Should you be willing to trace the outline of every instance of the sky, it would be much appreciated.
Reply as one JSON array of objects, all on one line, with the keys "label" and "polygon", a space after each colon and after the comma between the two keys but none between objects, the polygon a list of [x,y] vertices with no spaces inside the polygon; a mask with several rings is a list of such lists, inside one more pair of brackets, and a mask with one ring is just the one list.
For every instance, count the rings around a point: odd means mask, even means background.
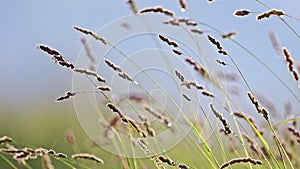
[{"label": "sky", "polygon": [[[40,1],[36,0],[20,1],[11,0],[13,1],[3,1],[0,6],[0,103],[1,109],[5,108],[14,108],[18,110],[34,106],[38,103],[42,104],[53,101],[58,96],[72,88],[72,73],[54,64],[49,57],[36,48],[36,44],[46,44],[57,49],[70,60],[75,62],[77,57],[82,49],[80,38],[81,34],[72,29],[72,25],[77,25],[91,30],[95,32],[109,23],[122,17],[131,15],[132,12],[124,0],[114,0],[106,1],[94,0],[80,1],[62,0]],[[285,68],[282,58],[278,57],[274,51],[268,37],[268,33],[271,29],[275,31],[282,46],[286,46],[292,54],[295,60],[300,60],[300,53],[299,49],[300,41],[284,24],[277,19],[273,18],[259,22],[255,20],[255,14],[242,18],[238,18],[232,15],[236,9],[248,9],[251,11],[263,12],[268,10],[253,0],[235,1],[224,1],[220,0],[212,3],[205,1],[187,0],[187,12],[181,12],[177,1],[158,0],[149,0],[145,1],[137,0],[137,5],[141,8],[159,5],[174,11],[178,17],[188,17],[198,21],[204,22],[226,32],[233,31],[237,31],[239,35],[235,38],[253,51],[266,63],[286,79],[291,82],[292,79],[287,72],[281,74],[282,67]],[[282,87],[268,72],[260,71],[261,65],[236,48],[232,43],[227,43],[223,46],[230,51],[251,83],[257,90],[264,91],[273,99],[288,99],[286,98],[276,98]],[[270,7],[283,10],[290,15],[300,18],[300,13],[299,9],[300,3],[298,0],[288,0],[284,1],[266,2]],[[300,34],[300,21],[286,17],[287,22]],[[296,91],[299,97],[299,91],[292,82],[287,83]]]}]

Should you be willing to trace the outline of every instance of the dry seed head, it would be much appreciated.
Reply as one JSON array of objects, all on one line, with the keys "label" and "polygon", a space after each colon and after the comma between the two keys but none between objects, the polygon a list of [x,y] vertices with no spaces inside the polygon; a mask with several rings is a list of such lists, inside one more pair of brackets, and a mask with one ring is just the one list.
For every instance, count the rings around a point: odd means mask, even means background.
[{"label": "dry seed head", "polygon": [[222,65],[225,66],[228,64],[226,62],[218,59],[216,60],[217,62],[218,63]]},{"label": "dry seed head", "polygon": [[237,163],[250,163],[254,165],[258,165],[256,164],[261,165],[262,163],[262,161],[253,159],[249,157],[247,158],[235,158],[221,165],[220,169],[222,169],[227,168],[227,167]]},{"label": "dry seed head", "polygon": [[214,114],[221,122],[224,128],[224,130],[225,134],[229,134],[233,132],[232,131],[229,126],[229,124],[228,124],[226,119],[219,113],[221,112],[219,112],[214,108],[212,103],[210,103],[210,107]]},{"label": "dry seed head", "polygon": [[195,21],[193,21],[189,19],[184,18],[181,18],[177,20],[181,23],[184,23],[188,26],[197,26],[197,22]]},{"label": "dry seed head", "polygon": [[226,34],[224,34],[223,33],[222,38],[227,39],[227,38],[231,38],[237,35],[237,33],[235,32],[230,32]]},{"label": "dry seed head", "polygon": [[149,106],[148,105],[144,105],[144,109],[148,111],[147,112],[151,113],[153,115],[159,119],[163,122],[164,122],[164,123],[168,128],[172,126],[172,123],[170,121],[164,114],[156,112],[156,111]]},{"label": "dry seed head", "polygon": [[185,12],[186,8],[186,5],[185,0],[179,0],[179,2],[181,9],[182,12]]},{"label": "dry seed head", "polygon": [[137,14],[138,12],[138,7],[137,7],[135,2],[133,1],[135,0],[127,0],[128,5],[129,3],[130,8],[134,14]]},{"label": "dry seed head", "polygon": [[105,39],[101,37],[100,37],[93,32],[89,30],[82,28],[81,28],[77,26],[73,26],[74,29],[78,31],[87,35],[89,35],[95,39],[101,42],[106,45],[107,43]]},{"label": "dry seed head", "polygon": [[110,91],[110,87],[108,86],[97,86],[97,90],[98,89],[102,91]]},{"label": "dry seed head", "polygon": [[192,100],[186,95],[187,94],[182,93],[183,98],[187,100],[189,102]]},{"label": "dry seed head", "polygon": [[170,19],[172,20],[164,21],[163,24],[169,24],[175,26],[180,26],[180,22],[179,21],[175,19]]},{"label": "dry seed head", "polygon": [[147,136],[146,132],[142,130],[140,126],[133,120],[128,118],[126,118],[129,124],[135,129],[137,133],[139,133],[140,136],[146,138]]},{"label": "dry seed head", "polygon": [[248,96],[249,98],[252,103],[253,104],[254,104],[256,109],[258,113],[263,115],[263,116],[266,120],[270,119],[268,118],[268,114],[267,110],[259,105],[258,101],[252,93],[248,92]]},{"label": "dry seed head", "polygon": [[262,136],[264,134],[263,131],[260,130],[259,129],[257,125],[253,119],[254,118],[249,117],[244,114],[240,112],[234,112],[233,114],[237,117],[244,119],[247,121],[247,119],[251,122],[254,127],[259,130],[260,133]]},{"label": "dry seed head", "polygon": [[103,60],[105,61],[105,63],[115,71],[118,72],[122,72],[122,69],[121,68],[117,66],[109,60],[107,59]]},{"label": "dry seed head", "polygon": [[216,39],[209,35],[207,35],[209,41],[217,47],[219,53],[224,55],[228,55],[226,51],[224,51],[219,41],[216,40]]},{"label": "dry seed head", "polygon": [[66,158],[67,158],[67,155],[63,153],[57,153],[53,155],[55,156],[53,157]]},{"label": "dry seed head", "polygon": [[167,164],[171,166],[176,166],[176,162],[172,161],[171,159],[166,157],[162,155],[159,155],[158,159],[162,162]]},{"label": "dry seed head", "polygon": [[204,90],[200,93],[202,93],[202,95],[213,98],[215,97],[214,94],[211,93],[207,91]]},{"label": "dry seed head", "polygon": [[4,136],[0,138],[0,145],[5,143],[8,142],[13,142],[12,138],[11,138],[7,136]]},{"label": "dry seed head", "polygon": [[94,161],[98,163],[104,164],[103,160],[100,158],[95,156],[95,155],[83,153],[78,153],[80,154],[74,154],[70,157],[76,159],[88,159]]},{"label": "dry seed head", "polygon": [[161,6],[157,6],[155,7],[145,8],[139,11],[139,13],[150,13],[148,12],[160,13],[165,14],[165,15],[173,17],[174,15],[174,13],[172,11],[165,9]]},{"label": "dry seed head", "polygon": [[293,126],[289,126],[288,129],[288,131],[292,133],[293,135],[299,139],[300,139],[300,130],[298,130],[294,127]]},{"label": "dry seed head", "polygon": [[273,30],[270,30],[269,33],[269,37],[271,41],[272,45],[275,50],[277,54],[277,55],[281,55],[281,47],[279,46],[281,46],[275,33]]},{"label": "dry seed head", "polygon": [[89,59],[91,63],[89,67],[91,69],[89,70],[95,71],[96,69],[95,62],[96,64],[96,58],[89,45],[86,39],[87,38],[81,37],[80,40],[85,50],[86,54]]},{"label": "dry seed head", "polygon": [[197,34],[201,34],[200,35],[204,33],[204,32],[198,29],[191,29],[190,31]]},{"label": "dry seed head", "polygon": [[77,93],[69,91],[67,92],[66,92],[64,96],[61,96],[56,99],[56,102],[58,102],[66,100],[73,96],[77,95],[75,94]]},{"label": "dry seed head", "polygon": [[118,108],[111,103],[108,103],[107,106],[109,108],[114,112],[118,114],[120,118],[123,118],[124,116]]},{"label": "dry seed head", "polygon": [[260,19],[268,18],[272,15],[280,17],[281,16],[286,14],[284,12],[280,10],[273,9],[271,10],[270,10],[257,16],[257,20],[262,20]]},{"label": "dry seed head", "polygon": [[134,80],[125,73],[123,72],[119,72],[118,75],[120,77],[131,82],[134,82]]},{"label": "dry seed head", "polygon": [[191,89],[191,86],[193,86],[197,89],[201,90],[205,88],[203,86],[198,84],[197,82],[191,81],[184,81],[185,82],[181,83],[181,86],[185,86],[189,89]]},{"label": "dry seed head", "polygon": [[250,145],[251,150],[257,155],[259,155],[260,154],[258,149],[255,145],[254,142],[248,135],[244,134],[243,135],[243,136]]},{"label": "dry seed head", "polygon": [[185,164],[180,163],[182,164],[178,164],[178,168],[181,169],[189,169],[189,166]]},{"label": "dry seed head", "polygon": [[138,115],[138,116],[141,120],[142,122],[143,120],[143,125],[144,125],[149,136],[154,137],[155,135],[156,134],[154,129],[152,128],[151,128],[150,124],[147,119],[147,118],[141,115]]},{"label": "dry seed head", "polygon": [[73,129],[67,129],[65,132],[65,141],[70,145],[71,145],[75,144],[76,140],[75,134]]},{"label": "dry seed head", "polygon": [[237,16],[245,16],[249,14],[250,12],[248,10],[244,9],[243,10],[239,10],[235,11],[234,15]]},{"label": "dry seed head", "polygon": [[52,162],[49,155],[46,154],[42,156],[42,168],[45,169],[54,169],[54,165],[53,167]]},{"label": "dry seed head", "polygon": [[74,69],[75,67],[76,66],[72,63],[68,61],[56,50],[49,47],[45,45],[39,44],[41,45],[37,45],[37,48],[45,52],[50,55],[52,59],[60,65],[64,67],[71,68],[69,69]]},{"label": "dry seed head", "polygon": [[181,54],[182,56],[182,52],[174,49],[172,51],[176,54],[180,56]]},{"label": "dry seed head", "polygon": [[90,75],[93,76],[100,82],[106,83],[106,82],[105,78],[102,77],[94,71],[82,68],[74,68],[73,70],[76,72],[81,73],[86,75]]},{"label": "dry seed head", "polygon": [[180,46],[174,41],[171,41],[166,37],[160,34],[158,35],[161,40],[166,43],[170,46],[172,46],[176,48]]},{"label": "dry seed head", "polygon": [[181,82],[184,82],[185,80],[184,76],[177,70],[175,70],[175,74]]},{"label": "dry seed head", "polygon": [[283,48],[283,53],[285,57],[286,63],[287,61],[289,71],[292,73],[296,81],[300,80],[299,79],[299,75],[297,71],[294,67],[294,60],[286,48]]}]

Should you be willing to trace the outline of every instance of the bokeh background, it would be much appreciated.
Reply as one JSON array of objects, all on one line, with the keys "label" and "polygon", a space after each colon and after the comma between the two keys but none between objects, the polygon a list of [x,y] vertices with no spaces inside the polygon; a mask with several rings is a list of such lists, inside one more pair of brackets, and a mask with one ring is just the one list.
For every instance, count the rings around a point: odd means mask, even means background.
[{"label": "bokeh background", "polygon": [[[53,102],[56,98],[72,88],[72,73],[53,63],[49,57],[36,48],[37,44],[46,44],[59,50],[65,57],[74,62],[82,49],[80,38],[81,34],[72,29],[73,24],[95,31],[114,20],[133,14],[124,0],[101,1],[97,0],[77,1],[64,0],[40,1],[36,0],[18,1],[11,1],[2,1],[0,7],[0,19],[1,23],[0,30],[0,135],[7,135],[31,144],[35,144],[48,147],[63,146],[60,142],[64,142],[63,137],[64,131],[68,128],[74,128],[78,133],[84,134],[79,125],[71,101],[60,103]],[[145,1],[137,0],[137,6],[141,8],[159,5],[174,11],[178,17],[186,17],[207,23],[225,32],[235,31],[239,34],[235,38],[253,52],[283,78],[299,98],[299,90],[295,84],[292,77],[286,68],[286,64],[280,56],[276,55],[267,33],[272,30],[276,33],[281,45],[287,47],[296,61],[300,61],[299,38],[281,22],[273,17],[267,20],[256,21],[256,14],[241,18],[233,16],[234,11],[238,9],[246,9],[257,12],[268,11],[265,7],[253,0],[235,1],[218,1],[211,3],[205,1],[187,0],[187,12],[181,12],[177,1],[163,1],[149,0]],[[256,61],[229,42],[223,45],[234,57],[254,89],[279,104],[279,110],[283,108],[282,102],[292,100],[294,114],[300,109],[299,102],[292,98],[280,83]],[[298,19],[285,17],[287,22],[300,34],[299,8],[300,0],[287,0],[266,2],[270,7],[283,10],[290,15]]]}]

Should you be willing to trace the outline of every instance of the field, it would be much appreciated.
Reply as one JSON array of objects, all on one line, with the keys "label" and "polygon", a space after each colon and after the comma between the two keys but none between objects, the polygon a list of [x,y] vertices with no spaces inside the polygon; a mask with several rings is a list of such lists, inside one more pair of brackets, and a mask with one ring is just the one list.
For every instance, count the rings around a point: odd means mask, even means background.
[{"label": "field", "polygon": [[[285,9],[273,8],[284,4],[269,4],[262,1],[250,1],[244,4],[239,3],[222,7],[226,2],[212,1],[200,3],[184,0],[158,4],[150,2],[129,1],[121,2],[131,14],[111,21],[98,30],[94,30],[78,25],[70,25],[79,37],[78,41],[82,48],[77,58],[66,56],[63,48],[56,48],[55,44],[48,45],[46,40],[33,46],[39,56],[35,61],[46,61],[58,70],[57,74],[68,72],[67,76],[54,80],[59,89],[50,89],[42,94],[47,102],[40,100],[33,100],[35,94],[28,94],[28,104],[32,98],[31,105],[25,109],[18,109],[18,103],[1,104],[0,133],[0,169],[17,168],[125,168],[177,168],[181,169],[194,168],[254,168],[295,169],[300,168],[300,135],[299,124],[300,96],[299,73],[300,69],[299,46],[300,20],[296,15]],[[59,93],[67,82],[72,83],[72,87],[63,89],[66,93]],[[33,80],[37,82],[44,80],[42,76]],[[211,13],[204,14],[199,8]],[[38,72],[37,67],[28,68]],[[50,88],[53,84],[44,84]]]}]

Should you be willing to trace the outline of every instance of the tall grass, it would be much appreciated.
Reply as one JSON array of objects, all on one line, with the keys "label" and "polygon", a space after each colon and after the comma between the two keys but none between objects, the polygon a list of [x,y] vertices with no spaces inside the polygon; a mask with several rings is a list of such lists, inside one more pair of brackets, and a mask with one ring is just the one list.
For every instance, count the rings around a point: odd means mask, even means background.
[{"label": "tall grass", "polygon": [[[85,66],[78,62],[74,63],[70,61],[57,50],[46,45],[37,45],[38,49],[49,55],[54,62],[74,73],[74,85],[72,90],[57,98],[56,102],[61,102],[74,99],[76,111],[86,111],[85,114],[77,114],[79,119],[86,119],[80,121],[88,136],[89,144],[88,153],[82,152],[77,143],[75,133],[71,128],[65,132],[66,144],[72,148],[73,153],[69,154],[25,144],[8,136],[0,137],[0,159],[13,169],[22,166],[26,168],[34,168],[28,162],[32,160],[41,159],[43,168],[55,168],[53,161],[59,161],[64,168],[208,168],[300,168],[299,154],[300,132],[297,128],[300,117],[293,111],[291,102],[297,106],[300,100],[299,81],[299,67],[287,47],[281,48],[274,34],[269,34],[276,53],[283,57],[283,61],[287,66],[286,72],[290,75],[289,81],[276,72],[274,67],[266,62],[241,42],[235,40],[235,36],[244,36],[233,32],[224,32],[213,26],[193,18],[178,18],[174,12],[161,6],[149,7],[139,10],[135,2],[130,0],[128,4],[133,13],[142,18],[148,16],[153,17],[161,15],[166,19],[160,24],[171,30],[176,29],[181,31],[191,39],[195,49],[190,49],[182,39],[168,35],[163,32],[155,32],[149,34],[151,40],[158,50],[151,49],[149,54],[147,50],[141,53],[147,56],[153,54],[153,58],[146,61],[163,65],[167,78],[163,73],[150,70],[135,55],[131,55],[120,45],[109,40],[110,38],[78,26],[72,27],[84,36],[81,39],[86,57]],[[282,104],[278,100],[274,103],[263,97],[265,95],[254,90],[253,82],[247,78],[248,72],[244,72],[237,59],[226,47],[231,45],[242,51],[258,63],[271,77],[275,79],[291,98],[285,105],[285,111],[276,117],[274,105]],[[233,15],[240,17],[251,15],[257,16],[257,20],[280,20],[299,40],[299,34],[285,19],[294,17],[281,10],[272,9],[260,1],[255,1],[267,9],[260,12],[253,12],[247,9],[237,9]],[[121,58],[111,57],[109,51],[99,62],[95,46],[90,46],[90,41],[95,41],[99,45],[109,48],[111,53]],[[189,5],[188,1],[180,0],[177,6],[184,12]],[[203,47],[203,41],[212,47],[217,58],[212,58],[210,49]],[[104,161],[110,157],[118,158],[117,164]],[[147,28],[152,29],[147,20],[143,20]],[[110,152],[102,156],[98,153],[104,150]],[[253,73],[259,74],[261,70],[254,68]],[[124,28],[135,29],[125,23]],[[86,85],[90,87],[86,90],[80,87]],[[92,38],[88,42],[86,36]],[[125,88],[130,88],[129,93]]]}]

